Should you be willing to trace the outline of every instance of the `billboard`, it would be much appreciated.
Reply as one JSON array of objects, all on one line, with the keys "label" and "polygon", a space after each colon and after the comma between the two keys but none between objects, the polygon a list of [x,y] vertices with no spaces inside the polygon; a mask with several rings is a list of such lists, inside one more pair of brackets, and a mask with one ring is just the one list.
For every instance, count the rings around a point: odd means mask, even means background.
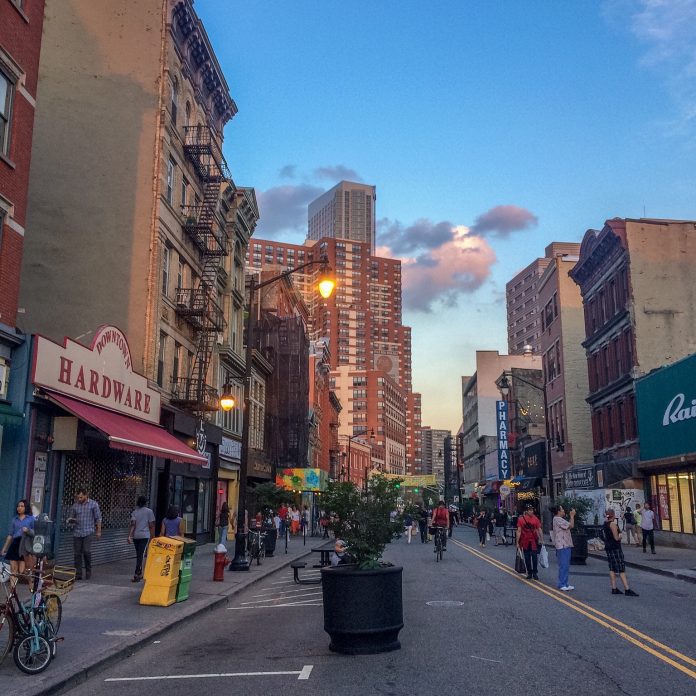
[{"label": "billboard", "polygon": [[277,470],[276,479],[276,485],[287,490],[320,492],[326,490],[328,481],[328,473],[318,468],[285,468]]}]

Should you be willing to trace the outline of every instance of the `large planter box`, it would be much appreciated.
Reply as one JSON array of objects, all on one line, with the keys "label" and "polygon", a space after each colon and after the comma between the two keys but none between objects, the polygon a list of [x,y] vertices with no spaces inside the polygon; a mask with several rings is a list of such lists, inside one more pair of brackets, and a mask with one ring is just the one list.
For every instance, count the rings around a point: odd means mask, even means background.
[{"label": "large planter box", "polygon": [[396,650],[401,647],[398,636],[403,624],[402,579],[402,567],[390,566],[369,570],[361,570],[354,566],[339,566],[321,569],[324,613],[324,629],[330,636],[330,650],[345,654],[372,654]]},{"label": "large planter box", "polygon": [[571,552],[571,559],[570,561],[571,565],[585,565],[588,555],[587,535],[583,532],[579,532],[571,529],[571,536],[573,543],[573,548]]}]

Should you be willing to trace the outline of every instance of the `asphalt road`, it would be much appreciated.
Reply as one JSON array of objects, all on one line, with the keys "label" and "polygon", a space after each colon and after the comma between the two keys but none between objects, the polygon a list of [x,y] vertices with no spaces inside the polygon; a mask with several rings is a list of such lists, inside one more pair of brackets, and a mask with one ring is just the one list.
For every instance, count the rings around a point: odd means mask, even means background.
[{"label": "asphalt road", "polygon": [[640,597],[611,596],[606,563],[589,558],[586,566],[571,566],[572,593],[557,592],[555,559],[537,583],[523,580],[512,571],[512,547],[479,547],[474,529],[456,529],[442,563],[435,564],[432,546],[400,539],[389,546],[384,558],[404,566],[403,581],[405,626],[400,635],[402,650],[376,656],[341,656],[330,652],[323,624],[320,586],[293,585],[290,570],[280,571],[232,598],[229,608],[203,615],[185,628],[173,629],[158,641],[68,692],[76,696],[149,694],[233,693],[237,695],[318,695],[384,694],[398,696],[414,694],[462,694],[505,695],[516,694],[594,696],[603,693],[641,695],[654,693],[684,696],[696,694],[696,648],[694,644],[696,609],[696,584],[629,569],[629,581]]}]

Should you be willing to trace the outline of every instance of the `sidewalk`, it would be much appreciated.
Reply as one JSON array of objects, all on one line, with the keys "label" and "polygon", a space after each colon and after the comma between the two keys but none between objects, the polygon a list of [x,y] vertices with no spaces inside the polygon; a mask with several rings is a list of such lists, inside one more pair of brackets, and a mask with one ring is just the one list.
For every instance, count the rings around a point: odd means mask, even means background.
[{"label": "sidewalk", "polygon": [[[691,582],[696,583],[696,550],[671,547],[656,546],[656,555],[651,554],[649,547],[646,554],[642,553],[642,547],[630,546],[624,543],[622,545],[626,565],[630,567]],[[606,556],[604,552],[589,551],[589,556],[597,559],[606,560]]]},{"label": "sidewalk", "polygon": [[[696,549],[688,549],[672,547],[663,547],[656,544],[656,555],[651,554],[649,547],[645,555],[642,551],[642,547],[630,546],[626,543],[622,544],[626,566],[690,582],[696,583]],[[589,550],[589,557],[607,562],[605,551],[595,551]],[[551,551],[553,546],[547,533],[545,537],[547,548]],[[468,522],[461,526],[473,528]]]},{"label": "sidewalk", "polygon": [[[0,681],[3,693],[28,696],[54,693],[68,685],[79,683],[98,670],[155,640],[164,632],[206,611],[223,607],[231,596],[281,568],[288,567],[287,578],[292,579],[289,563],[311,553],[311,548],[322,543],[321,537],[307,537],[305,546],[301,538],[290,538],[286,555],[283,542],[279,540],[274,557],[264,559],[259,567],[254,564],[248,572],[233,572],[226,570],[224,582],[212,582],[214,544],[198,546],[194,555],[189,600],[166,607],[141,606],[138,602],[144,583],[131,583],[135,560],[119,561],[94,567],[91,581],[77,582],[72,592],[64,599],[62,623],[59,634],[65,639],[57,645],[57,656],[43,673],[32,676],[23,674],[15,665],[11,654],[7,655],[0,667]],[[229,543],[228,556],[233,557],[233,542]]]}]

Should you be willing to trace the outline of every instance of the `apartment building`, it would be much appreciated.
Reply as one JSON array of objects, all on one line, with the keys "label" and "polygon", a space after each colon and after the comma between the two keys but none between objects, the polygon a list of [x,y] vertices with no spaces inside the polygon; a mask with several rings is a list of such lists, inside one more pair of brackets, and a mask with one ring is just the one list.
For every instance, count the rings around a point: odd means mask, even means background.
[{"label": "apartment building", "polygon": [[544,257],[536,259],[517,274],[506,285],[507,326],[508,330],[508,351],[510,355],[520,354],[524,352],[525,346],[529,345],[535,354],[540,354],[541,348],[540,342],[541,324],[538,290],[539,280],[552,259],[563,254],[578,255],[580,245],[572,243],[554,242],[546,247]]},{"label": "apartment building", "polygon": [[579,286],[583,301],[585,332],[583,345],[586,354],[589,388],[587,399],[591,411],[594,460],[601,489],[623,481],[625,487],[642,487],[641,482],[632,480],[641,477],[636,419],[635,379],[696,352],[696,327],[693,301],[693,279],[696,268],[696,222],[678,220],[613,218],[606,221],[601,230],[588,230],[582,242],[578,261],[569,275]]},{"label": "apartment building", "polygon": [[367,243],[370,253],[374,255],[376,244],[376,186],[345,181],[341,182],[309,204],[308,217],[308,240],[318,240],[325,237]]},{"label": "apartment building", "polygon": [[[219,452],[224,430],[216,423],[220,380],[244,374],[241,336],[245,247],[259,217],[253,189],[236,186],[222,154],[223,128],[238,111],[208,37],[191,0],[143,0],[126,3],[95,3],[91,0],[47,4],[39,101],[37,105],[27,225],[34,232],[27,236],[22,272],[22,329],[60,341],[67,335],[88,345],[103,324],[118,327],[129,344],[132,367],[159,396],[162,406],[158,421],[182,443],[194,443],[202,460],[138,454],[133,477],[117,476],[125,463],[101,440],[98,454],[64,455],[65,482],[58,508],[70,502],[79,481],[113,498],[148,493],[159,518],[170,502],[187,509],[186,533],[202,540],[213,538]],[[105,508],[104,528],[115,536],[129,524],[121,505]],[[234,476],[235,447],[226,447],[230,475]],[[48,466],[62,466],[58,452]],[[235,431],[227,431],[234,446]]]},{"label": "apartment building", "polygon": [[[314,286],[319,267],[315,265],[292,276],[310,309],[310,332],[312,340],[327,339],[330,349],[332,387],[343,405],[339,435],[351,437],[375,431],[375,465],[403,475],[414,464],[418,445],[417,437],[407,444],[408,425],[421,413],[414,405],[412,420],[407,404],[412,385],[410,328],[401,325],[401,268],[398,260],[375,257],[370,254],[368,244],[326,238],[304,245],[294,245],[258,239],[251,240],[248,262],[251,271],[273,266],[279,271],[283,268],[297,268],[307,261],[325,256],[336,274],[337,288],[333,296],[326,300],[319,298]],[[394,387],[402,392],[399,398],[393,394]],[[401,464],[395,464],[402,452]]]},{"label": "apartment building", "polygon": [[575,465],[591,463],[593,459],[590,411],[586,399],[589,389],[584,351],[582,346],[585,336],[582,303],[579,288],[568,275],[580,257],[566,253],[552,258],[538,282],[538,290],[541,324],[540,347],[547,406],[546,418],[548,425],[550,444],[549,450],[556,494],[561,494],[562,473]]},{"label": "apartment building", "polygon": [[435,475],[438,486],[444,487],[444,474],[445,440],[452,435],[450,430],[436,429],[426,426],[421,429],[424,473]]},{"label": "apartment building", "polygon": [[45,0],[26,3],[15,0],[0,2],[0,508],[12,510],[17,499],[25,494],[24,483],[20,476],[21,440],[20,429],[23,424],[23,408],[21,388],[10,383],[11,367],[16,349],[24,340],[16,328],[21,264],[25,235],[32,234],[27,222],[27,203],[42,32]]}]

